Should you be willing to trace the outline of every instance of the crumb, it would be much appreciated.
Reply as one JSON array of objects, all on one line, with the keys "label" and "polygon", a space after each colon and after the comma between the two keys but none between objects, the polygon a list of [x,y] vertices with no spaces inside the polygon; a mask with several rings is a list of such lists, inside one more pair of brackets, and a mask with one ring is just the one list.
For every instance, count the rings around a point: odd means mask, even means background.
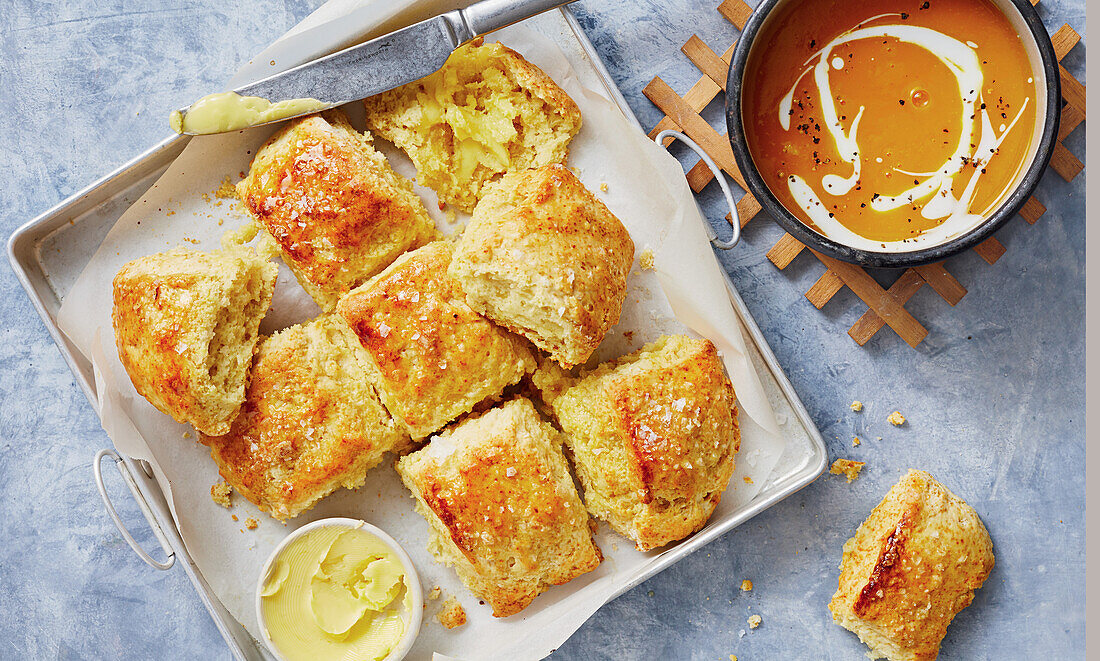
[{"label": "crumb", "polygon": [[250,530],[254,530],[258,527],[259,523],[255,518],[251,517],[246,519],[245,524],[246,528]]},{"label": "crumb", "polygon": [[193,437],[192,436],[192,434],[190,432],[184,431],[182,437],[186,439]]},{"label": "crumb", "polygon": [[901,426],[906,423],[906,418],[898,411],[894,410],[887,418],[888,422],[895,426]]},{"label": "crumb", "polygon": [[748,579],[744,579],[741,584],[741,588],[740,588],[743,592],[747,592],[753,590],[753,585],[752,581]]},{"label": "crumb", "polygon": [[206,193],[202,193],[201,195],[201,199],[202,199],[204,203],[209,204],[210,202],[210,195]]},{"label": "crumb", "polygon": [[609,188],[607,183],[605,182],[601,183],[599,187],[600,191],[605,193],[608,192]]},{"label": "crumb", "polygon": [[760,615],[756,614],[750,616],[747,621],[751,629],[755,629],[762,623],[762,619]]},{"label": "crumb", "polygon": [[738,661],[738,657],[734,654],[730,654],[729,656],[729,660],[732,661]]},{"label": "crumb", "polygon": [[463,608],[456,598],[451,595],[443,604],[441,609],[436,615],[437,620],[448,629],[452,629],[466,624],[466,614]]},{"label": "crumb", "polygon": [[210,487],[210,495],[213,502],[227,509],[232,506],[231,498],[232,492],[232,487],[227,483],[223,481],[215,484]]},{"label": "crumb", "polygon": [[848,484],[857,478],[865,463],[866,462],[853,461],[845,459],[836,459],[830,467],[830,473],[840,475],[845,474]]},{"label": "crumb", "polygon": [[434,586],[429,592],[427,596],[429,601],[434,601],[440,598],[442,591],[441,586]]},{"label": "crumb", "polygon": [[233,514],[232,516],[231,514],[233,522],[234,521],[238,521],[239,520],[237,516],[238,515]]},{"label": "crumb", "polygon": [[853,437],[852,442],[853,447],[859,446],[861,444],[861,440],[857,437]]},{"label": "crumb", "polygon": [[641,254],[639,258],[639,264],[642,270],[655,270],[655,257],[652,249],[646,248]]},{"label": "crumb", "polygon": [[863,408],[863,403],[859,400],[854,400],[850,405],[850,409],[855,412],[860,412]]},{"label": "crumb", "polygon": [[214,197],[221,199],[235,199],[237,196],[236,189],[229,176],[226,176],[223,180],[219,188],[214,191]]},{"label": "crumb", "polygon": [[448,206],[445,211],[445,218],[448,224],[454,225],[457,221],[457,215],[453,208]]},{"label": "crumb", "polygon": [[743,476],[743,481],[747,484],[752,484],[754,483],[751,477],[747,476]]}]

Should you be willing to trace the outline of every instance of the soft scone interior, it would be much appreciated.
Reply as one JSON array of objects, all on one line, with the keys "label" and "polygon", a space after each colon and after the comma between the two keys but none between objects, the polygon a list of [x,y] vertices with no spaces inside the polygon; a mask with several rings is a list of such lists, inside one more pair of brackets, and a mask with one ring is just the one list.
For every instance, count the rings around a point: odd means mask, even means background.
[{"label": "soft scone interior", "polygon": [[271,288],[273,281],[266,262],[247,261],[244,268],[235,272],[226,289],[227,302],[217,311],[206,354],[205,365],[213,387],[239,401],[243,401],[248,371],[251,365],[255,346],[258,338],[258,328],[270,302],[270,293],[266,297],[262,293]]},{"label": "soft scone interior", "polygon": [[269,307],[277,274],[276,266],[245,247],[238,246],[210,252],[177,249],[140,258],[125,265],[114,278],[113,324],[119,356],[137,391],[159,409],[182,422],[190,422],[202,433],[225,433],[243,402],[260,322]]},{"label": "soft scone interior", "polygon": [[480,39],[457,48],[441,70],[418,81],[365,100],[369,129],[405,150],[416,166],[420,183],[438,192],[440,199],[468,212],[474,208],[486,183],[502,173],[566,160],[569,142],[580,129],[581,117],[577,106],[553,80],[514,51],[498,43],[484,43]]}]

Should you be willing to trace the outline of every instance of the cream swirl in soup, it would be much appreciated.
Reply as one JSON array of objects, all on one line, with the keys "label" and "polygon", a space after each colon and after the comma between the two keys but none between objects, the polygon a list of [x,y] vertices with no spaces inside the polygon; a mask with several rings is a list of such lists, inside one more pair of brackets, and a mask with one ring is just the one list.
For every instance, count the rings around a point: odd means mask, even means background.
[{"label": "cream swirl in soup", "polygon": [[744,117],[751,155],[773,191],[785,206],[819,232],[849,246],[878,251],[902,251],[943,242],[973,227],[1000,204],[1023,171],[1035,123],[1035,87],[1022,44],[1005,17],[986,0],[935,0],[912,2],[811,0],[793,4],[758,36],[771,45],[762,56],[751,57],[746,74]]}]

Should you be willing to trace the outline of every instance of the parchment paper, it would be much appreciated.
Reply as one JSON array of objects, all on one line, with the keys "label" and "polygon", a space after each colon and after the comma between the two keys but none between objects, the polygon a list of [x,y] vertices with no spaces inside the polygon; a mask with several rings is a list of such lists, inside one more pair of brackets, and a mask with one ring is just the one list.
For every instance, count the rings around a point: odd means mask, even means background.
[{"label": "parchment paper", "polygon": [[[281,539],[294,528],[322,517],[341,516],[361,517],[387,531],[403,544],[416,564],[426,592],[437,585],[460,599],[468,615],[467,625],[448,632],[433,617],[440,602],[428,603],[421,634],[408,659],[427,659],[435,653],[463,659],[531,659],[543,657],[566,640],[590,615],[667,551],[642,553],[601,523],[597,541],[606,559],[597,570],[548,591],[517,616],[498,620],[463,587],[452,570],[434,562],[427,550],[428,526],[413,510],[413,501],[387,459],[369,474],[365,486],[355,491],[341,490],[287,525],[271,519],[236,494],[230,512],[212,502],[208,488],[220,479],[206,448],[195,441],[195,431],[158,412],[135,392],[117,356],[110,319],[112,278],[125,261],[178,246],[216,249],[223,234],[247,221],[234,201],[213,195],[226,178],[235,183],[245,173],[258,146],[273,131],[264,129],[194,139],[153,188],[121,217],[63,301],[58,324],[95,366],[100,418],[119,451],[151,462],[188,550],[217,597],[254,637],[260,639],[255,612],[255,590],[262,564]],[[628,352],[664,333],[686,332],[710,338],[718,347],[736,389],[741,413],[742,447],[734,477],[709,525],[714,525],[749,502],[766,481],[785,444],[751,362],[717,262],[702,227],[702,219],[678,162],[634,128],[608,99],[581,86],[563,53],[554,43],[521,24],[492,35],[516,50],[554,78],[579,105],[585,124],[571,145],[568,164],[626,225],[640,254],[648,247],[655,253],[656,271],[642,271],[635,263],[621,320],[597,351],[600,361]],[[456,4],[413,0],[399,12],[390,1],[331,1],[244,67],[231,86],[288,67],[362,38],[373,30],[388,29]],[[260,330],[265,333],[311,318],[318,311],[282,264],[274,303]],[[463,225],[462,213],[454,226],[438,211],[432,191],[416,188],[444,233]],[[416,171],[402,153],[378,141],[395,169],[412,178]],[[259,521],[258,529],[249,531],[243,524],[251,516]],[[348,112],[357,123],[357,103]]]}]

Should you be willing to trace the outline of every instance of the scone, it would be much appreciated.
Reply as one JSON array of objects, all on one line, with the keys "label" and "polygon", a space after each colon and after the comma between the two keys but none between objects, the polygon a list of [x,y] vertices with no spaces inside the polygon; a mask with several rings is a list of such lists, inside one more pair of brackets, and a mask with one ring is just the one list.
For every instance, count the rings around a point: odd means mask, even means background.
[{"label": "scone", "polygon": [[553,80],[514,51],[498,43],[484,43],[479,39],[457,48],[442,69],[416,82],[368,98],[365,102],[369,129],[404,150],[416,165],[419,182],[437,192],[441,200],[470,212],[480,198],[485,184],[505,172],[565,161],[569,143],[581,127],[581,115],[575,103]]},{"label": "scone", "polygon": [[435,239],[438,234],[419,197],[413,191],[411,182],[392,171],[382,154],[372,148],[369,136],[356,132],[340,110],[294,120],[265,143],[254,158],[248,175],[236,185],[239,198],[265,231],[273,237],[285,262],[305,289],[324,310],[331,310],[341,295],[385,268],[400,254]]},{"label": "scone", "polygon": [[626,278],[634,257],[634,244],[622,223],[565,166],[557,164],[508,174],[488,188],[461,237],[450,270],[459,281],[472,308],[527,338],[565,367],[584,363],[619,318],[626,292]]},{"label": "scone", "polygon": [[355,488],[363,483],[368,470],[380,462],[383,454],[408,444],[408,438],[383,407],[364,370],[356,340],[337,315],[323,315],[310,322],[289,327],[263,340],[257,352],[245,407],[227,435],[202,437],[225,480],[246,498],[279,520],[294,517],[340,487]]},{"label": "scone", "polygon": [[205,252],[180,248],[140,258],[125,264],[114,278],[112,320],[119,357],[138,393],[158,409],[180,422],[189,422],[202,433],[224,434],[242,406],[260,323],[270,305],[277,275],[277,267],[245,247]]},{"label": "scone", "polygon": [[930,661],[936,658],[948,626],[957,613],[969,605],[994,566],[992,543],[988,533],[974,509],[924,471],[911,470],[892,488],[844,546],[837,591],[828,606],[836,622],[856,634],[871,648],[868,656],[896,661]]},{"label": "scone", "polygon": [[733,472],[740,439],[734,390],[724,373],[713,343],[682,336],[665,336],[634,353],[598,367],[552,400],[552,408],[566,437],[589,511],[635,542],[638,550],[647,551],[685,537],[703,527],[719,502]]},{"label": "scone", "polygon": [[416,440],[422,439],[486,399],[494,397],[535,368],[535,360],[528,345],[518,337],[497,326],[470,308],[458,284],[448,274],[453,245],[439,240],[400,257],[393,265],[342,299],[337,308],[365,348],[371,370],[384,404]]},{"label": "scone", "polygon": [[399,460],[397,470],[417,500],[417,510],[433,528],[429,548],[436,560],[453,567],[470,590],[490,605],[496,617],[505,617],[519,612],[551,585],[562,584],[597,567],[603,556],[593,540],[590,519],[576,491],[562,453],[560,434],[549,424],[542,421],[528,400],[516,399],[476,417],[467,418],[431,440],[428,446]]}]

